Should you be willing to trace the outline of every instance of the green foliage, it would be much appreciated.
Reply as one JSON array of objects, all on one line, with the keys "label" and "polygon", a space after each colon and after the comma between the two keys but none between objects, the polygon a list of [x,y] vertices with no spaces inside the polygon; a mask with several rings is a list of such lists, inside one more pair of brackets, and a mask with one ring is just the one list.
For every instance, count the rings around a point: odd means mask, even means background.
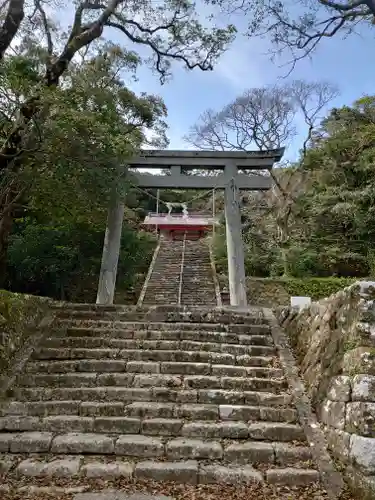
[{"label": "green foliage", "polygon": [[[65,300],[85,300],[94,298],[99,274],[104,233],[104,227],[100,229],[94,228],[87,224],[70,222],[70,224],[52,226],[31,220],[25,220],[18,223],[16,233],[12,235],[9,250],[9,270],[8,274],[9,286],[11,290],[18,291]],[[125,225],[122,232],[121,251],[119,262],[117,284],[119,289],[125,290],[132,287],[136,273],[146,271],[150,262],[155,242],[149,234],[135,231]]]},{"label": "green foliage", "polygon": [[328,277],[330,278],[305,278],[301,279],[293,278],[282,278],[280,279],[287,292],[291,296],[306,296],[310,297],[314,300],[317,300],[328,297],[356,281],[354,279],[346,278]]}]

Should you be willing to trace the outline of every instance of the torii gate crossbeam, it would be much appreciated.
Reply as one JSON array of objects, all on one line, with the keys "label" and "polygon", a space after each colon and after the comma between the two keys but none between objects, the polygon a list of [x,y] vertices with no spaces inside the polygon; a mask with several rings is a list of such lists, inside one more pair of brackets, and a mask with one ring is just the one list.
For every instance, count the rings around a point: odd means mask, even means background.
[{"label": "torii gate crossbeam", "polygon": [[[241,152],[225,151],[198,151],[146,150],[138,157],[130,161],[127,165],[132,169],[142,168],[153,169],[169,169],[169,175],[153,175],[149,173],[131,172],[140,187],[147,188],[211,189],[225,189],[225,209],[230,303],[234,306],[247,307],[243,241],[242,236],[240,208],[238,190],[268,190],[272,185],[271,178],[258,175],[249,176],[238,172],[238,169],[249,171],[264,170],[271,170],[275,162],[280,161],[284,152],[284,148],[274,150]],[[115,200],[109,208],[97,297],[97,304],[113,304],[117,269],[120,248],[121,230],[124,206],[121,200]],[[187,175],[182,172],[181,167],[185,170],[223,170],[218,176]]]}]

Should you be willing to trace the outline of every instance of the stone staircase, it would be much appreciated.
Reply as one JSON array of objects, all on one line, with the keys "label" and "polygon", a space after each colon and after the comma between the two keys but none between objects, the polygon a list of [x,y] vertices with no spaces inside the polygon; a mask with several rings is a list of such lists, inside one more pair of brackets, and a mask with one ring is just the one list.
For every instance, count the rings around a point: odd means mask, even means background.
[{"label": "stone staircase", "polygon": [[210,259],[209,249],[205,240],[191,241],[186,239],[184,251],[184,258],[182,276],[182,283],[181,304],[188,306],[204,305],[207,306],[217,306],[217,301],[213,277],[213,272]]},{"label": "stone staircase", "polygon": [[319,484],[319,475],[304,434],[274,343],[270,327],[261,309],[253,309],[242,313],[224,309],[169,307],[105,307],[81,305],[63,305],[56,309],[57,318],[48,336],[43,339],[25,362],[1,407],[0,430],[0,471],[5,475],[4,484],[11,478],[59,477],[89,479],[134,478],[138,480],[161,480],[195,484],[206,483],[293,485]]},{"label": "stone staircase", "polygon": [[217,302],[213,275],[208,246],[204,239],[193,241],[183,237],[180,241],[161,236],[159,251],[149,280],[146,284],[146,291],[142,303],[144,305],[180,304],[189,306],[193,305],[216,306]]},{"label": "stone staircase", "polygon": [[183,241],[169,239],[161,236],[160,246],[151,276],[147,286],[146,292],[143,301],[143,305],[172,304],[178,304],[182,254],[183,250]]}]

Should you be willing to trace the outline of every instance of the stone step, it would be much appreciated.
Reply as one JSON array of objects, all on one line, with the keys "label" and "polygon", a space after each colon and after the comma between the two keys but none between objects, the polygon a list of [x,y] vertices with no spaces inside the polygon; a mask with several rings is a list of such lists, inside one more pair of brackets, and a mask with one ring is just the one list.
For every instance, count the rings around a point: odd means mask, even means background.
[{"label": "stone step", "polygon": [[184,323],[178,322],[174,323],[152,322],[117,321],[91,320],[88,319],[83,327],[71,327],[67,331],[98,330],[107,332],[116,330],[137,332],[140,331],[151,331],[161,333],[193,332],[200,335],[208,335],[217,336],[218,341],[223,338],[227,339],[232,338],[236,340],[224,340],[230,344],[232,342],[237,343],[238,336],[235,334],[258,335],[270,335],[270,326],[265,324],[246,325],[238,324],[224,325],[208,323]]},{"label": "stone step", "polygon": [[150,321],[165,322],[202,323],[231,324],[235,323],[251,325],[258,324],[266,324],[266,320],[263,313],[259,308],[240,313],[234,310],[209,307],[190,307],[187,311],[185,306],[166,306],[163,305],[155,307],[148,307],[140,308],[136,306],[121,307],[112,312],[105,309],[93,308],[80,308],[67,306],[55,309],[57,317],[61,319],[76,320],[101,320],[105,319],[109,321]]},{"label": "stone step", "polygon": [[66,433],[55,435],[50,432],[30,432],[12,433],[0,433],[0,448],[3,453],[42,453],[82,455],[115,455],[134,459],[145,458],[154,458],[172,460],[221,460],[235,464],[266,464],[272,466],[288,466],[296,464],[305,464],[311,460],[310,449],[304,446],[298,446],[287,443],[279,442],[250,441],[240,442],[228,439],[222,440],[207,440],[184,438],[160,438],[135,434],[123,434],[113,435],[98,433]]},{"label": "stone step", "polygon": [[[162,369],[162,365],[157,362],[147,362],[129,361],[118,359],[83,359],[79,360],[45,361],[30,361],[25,366],[25,372],[29,374],[37,374],[42,375],[48,373],[56,373],[73,374],[77,372],[84,372],[107,373],[119,372],[160,373]],[[283,374],[282,370],[268,367],[256,366],[242,366],[233,364],[221,365],[219,361],[227,361],[232,362],[232,359],[227,360],[227,355],[219,355],[220,359],[213,357],[205,360],[203,355],[208,353],[196,353],[201,355],[200,361],[211,361],[211,373],[214,375],[254,377],[259,378],[281,378]],[[181,352],[178,357],[182,360],[184,352]],[[193,356],[186,356],[187,359],[193,360]],[[187,354],[197,354],[195,353],[185,353]],[[28,377],[24,374],[23,378]]]},{"label": "stone step", "polygon": [[[139,345],[133,343],[128,339],[89,337],[51,337],[43,340],[43,346],[40,350],[48,348],[65,348],[76,349],[84,348],[88,349],[103,348],[114,348],[121,349],[122,351],[131,351],[131,345],[136,348],[132,350],[139,350]],[[243,344],[232,344],[190,341],[186,344],[181,343],[180,348],[189,351],[204,351],[223,352],[228,354],[237,355],[262,356],[271,356],[275,354],[274,346]],[[149,353],[152,360],[153,352],[158,352],[150,349],[141,351]],[[142,354],[142,359],[145,359],[146,354]],[[128,355],[124,352],[123,356]]]},{"label": "stone step", "polygon": [[[18,459],[19,455],[13,454],[6,460],[0,461],[0,466],[4,472],[4,476],[11,475],[20,478],[54,478],[73,479],[78,477],[96,479],[111,480],[120,478],[129,479],[133,478],[157,481],[169,481],[177,483],[204,484],[253,484],[266,480],[272,484],[291,487],[310,484],[319,482],[319,473],[312,468],[303,467],[303,462],[294,467],[290,467],[291,462],[287,457],[287,451],[284,444],[284,455],[281,450],[275,451],[276,465],[267,466],[264,470],[256,468],[250,465],[235,465],[229,466],[223,463],[207,464],[203,461],[195,460],[180,461],[148,460],[128,461],[107,455],[100,459],[88,456],[81,457],[69,454],[63,455],[57,459],[46,456],[35,458]],[[96,498],[95,493],[87,494],[87,500]],[[25,486],[27,492],[31,491],[30,485]],[[300,457],[304,458],[303,452],[300,450]],[[137,497],[131,495],[128,499]]]},{"label": "stone step", "polygon": [[[69,361],[90,359],[95,360],[114,360],[118,361],[125,360],[134,359],[134,355],[138,359],[148,359],[148,352],[156,352],[154,351],[128,350],[112,349],[76,349],[40,348],[32,352],[31,359],[48,362],[48,360],[52,361],[63,360]],[[236,356],[222,353],[217,355],[216,360],[220,359],[227,364],[232,363],[241,366],[247,366],[252,367],[261,366],[265,367],[278,366],[278,360],[274,357],[254,356],[244,355]],[[216,356],[213,352],[211,359]]]},{"label": "stone step", "polygon": [[9,415],[0,418],[0,432],[33,432],[74,433],[81,432],[88,433],[137,434],[161,437],[181,436],[185,438],[220,439],[292,442],[305,440],[304,433],[299,425],[290,423],[280,422],[253,421],[249,423],[242,421],[223,421],[219,422],[205,421],[196,421],[186,422],[182,419],[172,418],[144,418],[121,416],[112,416],[108,417],[102,416],[94,417],[70,415],[53,415],[45,417],[19,416]]},{"label": "stone step", "polygon": [[[119,343],[124,340],[126,341],[123,345],[130,349],[138,348],[155,349],[170,349],[201,350],[201,345],[196,342],[201,342],[212,345],[206,346],[205,350],[219,351],[221,347],[214,344],[221,344],[252,345],[273,346],[273,338],[269,335],[248,335],[244,334],[191,332],[164,332],[149,330],[139,330],[135,331],[127,330],[119,330],[93,329],[81,327],[82,328],[71,328],[66,331],[61,331],[46,339],[50,347],[56,347],[50,343],[63,339],[63,342],[76,342],[65,340],[69,338],[82,339],[94,338],[93,342],[109,342],[113,341]],[[162,347],[162,340],[166,342],[165,347]],[[168,338],[160,338],[161,333],[167,337]],[[189,342],[194,342],[191,349]],[[178,338],[174,340],[169,337]],[[174,342],[173,344],[167,342]]]},{"label": "stone step", "polygon": [[147,418],[182,419],[186,421],[247,421],[269,421],[291,423],[296,423],[298,419],[296,411],[288,398],[284,399],[279,406],[266,406],[256,405],[251,406],[247,405],[187,404],[148,402],[139,402],[125,403],[120,401],[110,402],[77,401],[73,400],[61,401],[56,400],[48,401],[25,402],[13,401],[4,407],[0,416],[46,417],[54,415],[73,415],[87,417],[126,417]]},{"label": "stone step", "polygon": [[[177,341],[191,341],[195,342],[235,344],[272,345],[272,338],[269,334],[261,335],[253,335],[222,332],[214,332],[173,330],[129,329],[120,329],[108,327],[107,328],[73,327],[66,330],[60,330],[54,334],[54,336],[70,338],[70,337],[79,338],[86,337],[113,338],[142,341],[152,340]],[[155,348],[160,348],[158,343],[143,344],[137,343],[137,348],[142,345],[147,346],[152,349]],[[172,348],[180,348],[180,345],[175,344]],[[213,348],[208,350],[217,350],[214,345]]]},{"label": "stone step", "polygon": [[[283,378],[277,379],[253,377],[242,377],[199,375],[190,375],[190,373],[207,373],[210,364],[205,371],[206,364],[200,363],[161,363],[162,373],[152,373],[151,370],[156,363],[149,363],[148,371],[140,369],[141,364],[137,362],[129,362],[132,368],[140,370],[140,372],[128,373],[121,372],[99,373],[82,372],[78,373],[29,374],[19,376],[17,380],[19,387],[36,387],[89,388],[110,386],[139,388],[146,387],[158,387],[173,388],[179,390],[188,389],[221,389],[237,391],[259,391],[272,392],[276,394],[288,386]],[[185,376],[181,375],[181,364],[186,368]],[[280,372],[282,370],[274,370]]]},{"label": "stone step", "polygon": [[[239,390],[241,391],[219,389],[215,390],[211,389],[187,390],[154,386],[146,386],[147,380],[143,379],[145,387],[112,387],[108,386],[88,388],[49,388],[43,387],[27,388],[17,387],[12,390],[14,399],[24,402],[51,401],[55,400],[66,401],[70,400],[79,401],[132,403],[137,402],[146,402],[190,404],[190,403],[228,405],[243,405],[276,406],[285,405],[287,401],[291,401],[290,395],[284,392],[276,393],[251,391]],[[154,379],[150,379],[150,385]]]}]

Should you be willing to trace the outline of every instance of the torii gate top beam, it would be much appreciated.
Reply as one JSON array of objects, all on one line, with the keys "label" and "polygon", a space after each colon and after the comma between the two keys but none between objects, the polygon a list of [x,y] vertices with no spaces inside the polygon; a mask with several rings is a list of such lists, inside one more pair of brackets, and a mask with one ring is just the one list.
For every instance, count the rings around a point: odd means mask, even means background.
[{"label": "torii gate top beam", "polygon": [[135,158],[128,163],[131,168],[164,168],[174,166],[179,166],[188,169],[223,169],[230,163],[243,170],[262,169],[271,169],[274,163],[280,160],[284,153],[284,147],[278,149],[263,151],[201,151],[179,150],[144,150],[140,156]]}]

